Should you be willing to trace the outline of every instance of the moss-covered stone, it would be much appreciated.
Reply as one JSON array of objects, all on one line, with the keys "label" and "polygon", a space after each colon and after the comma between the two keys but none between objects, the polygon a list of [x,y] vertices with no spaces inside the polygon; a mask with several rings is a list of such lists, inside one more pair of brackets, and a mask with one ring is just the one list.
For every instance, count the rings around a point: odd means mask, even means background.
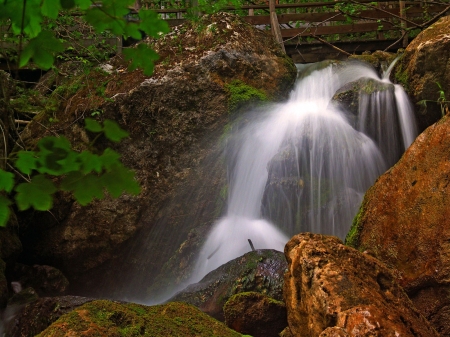
[{"label": "moss-covered stone", "polygon": [[222,321],[224,320],[223,307],[230,297],[236,294],[250,291],[264,294],[277,300],[282,300],[283,276],[287,266],[283,253],[273,250],[255,250],[228,262],[205,276],[199,283],[193,284],[177,294],[170,300],[175,301],[181,301],[193,304],[210,315]]},{"label": "moss-covered stone", "polygon": [[232,296],[226,303],[223,309],[227,326],[241,333],[247,333],[255,337],[278,337],[280,332],[287,326],[287,318],[286,307],[284,303],[257,292],[244,292]]},{"label": "moss-covered stone", "polygon": [[228,102],[230,111],[235,111],[244,106],[253,103],[262,102],[268,100],[267,96],[263,91],[253,87],[240,80],[235,80],[225,86],[228,91],[230,95]]},{"label": "moss-covered stone", "polygon": [[44,331],[37,336],[42,337],[75,336],[98,336],[117,337],[122,336],[126,337],[139,336],[206,336],[229,337],[240,337],[240,334],[228,328],[222,323],[212,318],[190,305],[183,303],[172,302],[164,305],[150,306],[135,304],[125,304],[103,300],[84,304],[71,312],[62,316]]}]

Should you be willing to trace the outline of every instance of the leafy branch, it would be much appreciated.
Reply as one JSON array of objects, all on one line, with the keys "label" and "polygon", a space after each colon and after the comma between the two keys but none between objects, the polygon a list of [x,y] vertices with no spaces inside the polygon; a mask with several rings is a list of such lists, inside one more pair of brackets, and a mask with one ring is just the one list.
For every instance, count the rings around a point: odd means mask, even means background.
[{"label": "leafy branch", "polygon": [[[36,151],[20,151],[15,154],[12,165],[21,178],[21,182],[16,182],[16,177],[13,173],[0,169],[0,226],[5,226],[9,217],[10,211],[9,207],[12,203],[11,199],[13,197],[19,210],[23,211],[31,207],[41,211],[49,210],[53,203],[53,194],[58,191],[65,191],[72,192],[75,200],[82,205],[86,205],[95,199],[104,199],[106,190],[115,199],[125,192],[135,195],[140,192],[140,188],[134,177],[134,172],[124,167],[120,160],[120,155],[109,147],[100,154],[86,150],[82,152],[77,152],[73,150],[68,139],[64,137],[49,136],[43,138],[38,142]],[[107,120],[102,124],[93,119],[85,118],[85,127],[88,131],[102,135],[111,141],[119,142],[129,134],[120,128],[114,121]],[[93,148],[93,142],[87,146]]]}]

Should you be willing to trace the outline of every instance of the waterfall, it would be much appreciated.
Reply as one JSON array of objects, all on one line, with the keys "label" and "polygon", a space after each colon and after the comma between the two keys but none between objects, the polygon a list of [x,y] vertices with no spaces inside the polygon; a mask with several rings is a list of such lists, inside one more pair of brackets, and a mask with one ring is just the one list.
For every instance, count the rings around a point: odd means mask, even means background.
[{"label": "waterfall", "polygon": [[[392,84],[388,79],[391,66],[383,78],[379,77],[373,68],[361,63],[319,66],[307,76],[299,79],[287,103],[270,106],[270,111],[259,112],[257,118],[249,122],[230,138],[227,148],[229,178],[227,214],[214,224],[200,252],[191,282],[199,281],[204,275],[230,260],[250,251],[249,238],[257,249],[270,248],[282,251],[290,236],[307,231],[345,237],[365,192],[380,174],[396,162],[415,137],[417,133],[410,103],[401,86]],[[345,85],[362,79],[365,87],[359,91],[358,115],[354,116],[330,103],[337,90]]]}]

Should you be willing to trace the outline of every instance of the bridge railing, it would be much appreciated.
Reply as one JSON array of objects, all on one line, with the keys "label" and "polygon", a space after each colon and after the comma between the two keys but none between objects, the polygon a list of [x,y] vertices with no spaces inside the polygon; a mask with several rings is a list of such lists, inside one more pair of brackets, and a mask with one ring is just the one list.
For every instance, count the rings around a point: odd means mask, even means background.
[{"label": "bridge railing", "polygon": [[[388,39],[397,38],[401,36],[405,28],[418,28],[409,32],[411,38],[420,31],[424,23],[435,15],[449,9],[449,7],[435,2],[426,0],[406,1],[379,1],[368,0],[350,1],[346,0],[338,1],[306,2],[302,0],[302,2],[275,5],[283,39],[293,42],[306,42],[317,37],[324,38],[329,42],[353,39]],[[223,8],[224,11],[237,12],[248,22],[261,28],[269,27],[270,21],[268,1],[249,1],[238,9],[230,6]],[[147,1],[146,6],[156,11],[172,26],[177,25],[183,22],[188,7],[183,7],[183,1]],[[345,12],[345,4],[353,6],[352,13]],[[174,8],[167,8],[170,3],[175,4]]]}]

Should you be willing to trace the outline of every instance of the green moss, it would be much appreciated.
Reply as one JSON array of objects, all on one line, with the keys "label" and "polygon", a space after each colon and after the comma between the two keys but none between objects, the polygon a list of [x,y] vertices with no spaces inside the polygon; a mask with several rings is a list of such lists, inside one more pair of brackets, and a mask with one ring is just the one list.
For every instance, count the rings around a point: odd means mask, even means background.
[{"label": "green moss", "polygon": [[230,111],[235,111],[247,104],[254,102],[263,102],[268,100],[267,95],[263,91],[248,85],[243,82],[239,80],[235,80],[225,86],[230,95],[228,102]]},{"label": "green moss", "polygon": [[364,201],[357,214],[354,218],[352,224],[352,225],[345,239],[345,244],[356,249],[358,249],[360,244],[359,240],[360,232],[362,228],[362,216],[364,212]]},{"label": "green moss", "polygon": [[193,306],[183,303],[172,302],[167,304],[148,307],[143,305],[135,304],[125,304],[102,300],[88,303],[61,317],[38,336],[42,337],[47,336],[55,337],[72,335],[77,336],[85,335],[94,336],[187,336],[223,336],[238,337],[240,334],[228,328],[222,323],[205,314]]},{"label": "green moss", "polygon": [[406,70],[402,70],[403,67],[401,63],[400,63],[395,72],[395,78],[396,82],[401,84],[405,89],[407,91],[409,91],[409,78],[408,74]]}]

